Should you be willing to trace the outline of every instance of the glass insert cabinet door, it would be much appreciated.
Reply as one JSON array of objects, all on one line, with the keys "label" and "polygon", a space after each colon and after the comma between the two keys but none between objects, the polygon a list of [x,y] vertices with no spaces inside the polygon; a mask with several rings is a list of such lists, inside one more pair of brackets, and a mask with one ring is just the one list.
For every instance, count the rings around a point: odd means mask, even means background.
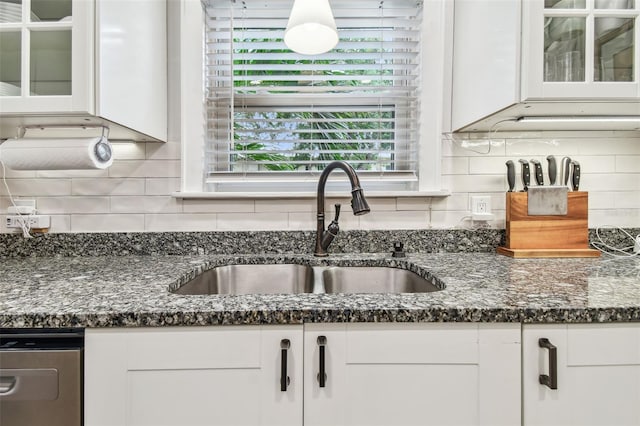
[{"label": "glass insert cabinet door", "polygon": [[19,96],[26,97],[57,96],[72,96],[72,27],[73,21],[72,0],[0,0],[0,98]]},{"label": "glass insert cabinet door", "polygon": [[524,3],[525,19],[529,19],[530,31],[529,50],[531,74],[529,78],[537,81],[530,85],[530,94],[543,96],[602,97],[640,97],[638,65],[638,24],[640,13],[640,0],[532,0]]}]

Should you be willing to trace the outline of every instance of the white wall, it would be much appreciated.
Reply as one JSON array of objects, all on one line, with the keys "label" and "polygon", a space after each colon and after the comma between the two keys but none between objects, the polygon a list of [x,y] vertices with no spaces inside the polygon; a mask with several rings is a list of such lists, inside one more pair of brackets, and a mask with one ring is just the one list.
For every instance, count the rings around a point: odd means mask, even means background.
[{"label": "white wall", "polygon": [[[110,169],[102,171],[44,172],[22,172],[7,170],[7,183],[14,196],[36,199],[39,212],[53,216],[51,232],[178,231],[250,230],[311,230],[315,228],[315,199],[254,200],[250,199],[220,200],[184,200],[173,198],[169,194],[180,189],[180,145],[177,141],[164,144],[155,143],[120,145],[115,146],[116,159]],[[544,158],[551,153],[560,158],[566,154],[581,162],[583,174],[581,189],[589,191],[590,227],[609,225],[640,227],[640,132],[594,134],[583,132],[508,134],[498,132],[494,137],[489,155],[478,154],[462,147],[484,152],[487,148],[487,140],[469,135],[458,135],[455,142],[450,139],[443,140],[443,186],[453,194],[445,198],[369,198],[372,210],[370,215],[355,217],[346,209],[340,219],[341,229],[414,229],[467,227],[472,223],[461,219],[468,215],[469,194],[491,195],[496,220],[489,225],[495,228],[504,228],[505,160],[538,158],[545,164]],[[0,232],[6,232],[4,213],[9,204],[6,188],[0,184]],[[335,200],[328,199],[327,206],[332,205]]]}]

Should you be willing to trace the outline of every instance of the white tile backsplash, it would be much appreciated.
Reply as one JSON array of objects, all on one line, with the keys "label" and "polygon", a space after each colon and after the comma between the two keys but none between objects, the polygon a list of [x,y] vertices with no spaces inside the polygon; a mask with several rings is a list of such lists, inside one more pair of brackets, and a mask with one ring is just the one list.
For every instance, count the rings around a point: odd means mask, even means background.
[{"label": "white tile backsplash", "polygon": [[[145,220],[144,214],[88,214],[84,215],[80,214],[72,214],[70,222],[71,224],[71,232],[126,232],[143,231]],[[57,232],[53,227],[51,232]]]},{"label": "white tile backsplash", "polygon": [[185,199],[183,205],[183,211],[186,213],[204,213],[208,212],[221,213],[227,213],[231,212],[236,213],[251,213],[255,212],[255,202],[251,199],[234,199],[230,200],[216,199]]},{"label": "white tile backsplash", "polygon": [[[7,181],[10,191],[13,196],[26,196],[30,197],[39,196],[60,196],[71,195],[71,191],[72,179],[47,179],[43,178],[25,179],[11,179],[7,178]],[[4,184],[0,184],[0,195],[7,196],[7,189]]]},{"label": "white tile backsplash", "polygon": [[37,173],[36,171],[31,171],[15,170],[4,167],[0,162],[0,179],[4,175],[7,179],[12,178],[35,178]]},{"label": "white tile backsplash", "polygon": [[638,176],[640,173],[640,155],[628,155],[624,156],[615,156],[615,172],[620,173],[635,173],[637,179],[640,179]]},{"label": "white tile backsplash", "polygon": [[157,143],[147,142],[146,145],[146,159],[151,160],[169,159],[170,160],[179,160],[181,157],[181,144],[174,142],[161,143]]},{"label": "white tile backsplash", "polygon": [[428,211],[430,207],[434,200],[431,198],[418,197],[414,198],[412,197],[410,198],[398,198],[396,201],[396,207],[398,211],[408,210],[413,211]]},{"label": "white tile backsplash", "polygon": [[104,178],[108,176],[108,170],[104,169],[93,169],[89,170],[52,170],[36,171],[36,177],[41,178]]},{"label": "white tile backsplash", "polygon": [[182,211],[182,200],[166,195],[168,196],[111,196],[110,213],[178,213]]},{"label": "white tile backsplash", "polygon": [[149,195],[167,195],[180,190],[181,183],[180,178],[147,178],[145,181],[144,194]]},{"label": "white tile backsplash", "polygon": [[234,231],[282,230],[288,228],[288,213],[217,213],[217,230]]},{"label": "white tile backsplash", "polygon": [[429,229],[429,215],[427,211],[373,211],[366,215],[360,216],[360,229]]},{"label": "white tile backsplash", "polygon": [[616,174],[593,174],[583,173],[581,178],[580,189],[586,191],[640,191],[640,172],[633,174],[620,173]]},{"label": "white tile backsplash", "polygon": [[447,175],[456,174],[465,175],[469,173],[469,157],[442,157],[441,168],[442,174]]},{"label": "white tile backsplash", "polygon": [[71,215],[51,215],[51,224],[50,231],[58,233],[66,233],[71,232]]},{"label": "white tile backsplash", "polygon": [[[412,197],[369,198],[372,214],[355,217],[350,211],[348,190],[341,198],[331,197],[326,200],[327,223],[333,218],[333,204],[342,203],[341,229],[411,229],[469,227],[469,200],[471,195],[490,195],[495,219],[488,225],[495,228],[504,228],[505,192],[507,188],[505,161],[536,158],[546,166],[546,156],[553,153],[559,161],[565,154],[581,162],[583,175],[581,189],[589,192],[590,226],[609,225],[640,227],[640,134],[628,132],[600,132],[597,136],[584,132],[552,132],[500,133],[492,134],[490,152],[483,156],[489,146],[487,135],[465,134],[443,138],[442,177],[443,188],[451,191],[451,196],[438,198]],[[243,230],[314,230],[316,223],[316,198],[294,199],[230,199],[186,200],[170,197],[171,193],[180,190],[180,145],[177,141],[164,144],[152,143],[117,144],[114,165],[106,171],[14,171],[7,169],[7,182],[14,196],[36,198],[40,212],[52,215],[52,232],[180,231]],[[4,185],[0,183],[0,219],[5,212],[9,202]],[[8,231],[0,223],[0,232]]]},{"label": "white tile backsplash", "polygon": [[487,175],[444,175],[442,178],[443,186],[446,188],[450,188],[456,192],[482,192],[503,191],[507,191],[506,172],[506,167],[503,174]]},{"label": "white tile backsplash", "polygon": [[[398,207],[397,202],[397,198],[372,198],[367,200],[370,207],[371,211],[375,212],[382,211],[390,211],[411,210],[409,209],[402,209]],[[342,209],[348,214],[352,214],[350,203],[343,203]],[[366,197],[366,190],[365,195]]]},{"label": "white tile backsplash", "polygon": [[304,199],[263,199],[255,200],[255,212],[315,212],[316,206],[316,199],[306,198]]},{"label": "white tile backsplash", "polygon": [[139,178],[135,179],[125,178],[106,178],[104,179],[73,179],[72,184],[72,194],[80,196],[105,195],[145,195],[145,179]]},{"label": "white tile backsplash", "polygon": [[469,205],[469,194],[465,192],[460,193],[454,193],[447,197],[436,198],[431,199],[431,211],[463,210],[467,209]]},{"label": "white tile backsplash", "polygon": [[[506,161],[510,159],[509,157],[474,157],[469,159],[469,167],[467,173],[469,175],[491,175],[501,171],[506,174]],[[511,159],[516,163],[517,163],[517,159]]]},{"label": "white tile backsplash", "polygon": [[121,160],[145,160],[145,144],[141,144],[132,142],[125,142],[123,143],[117,142],[112,143],[114,161]]},{"label": "white tile backsplash", "polygon": [[72,197],[38,197],[36,200],[36,205],[39,213],[53,215],[53,214],[84,213],[109,213],[110,209],[110,197]]},{"label": "white tile backsplash", "polygon": [[[615,208],[620,209],[636,209],[640,210],[640,191],[634,192],[618,192],[614,194],[615,200],[614,204]],[[637,225],[640,226],[640,224]]]},{"label": "white tile backsplash", "polygon": [[636,228],[640,226],[640,209],[608,209],[604,210],[589,210],[589,227],[594,228],[594,227],[603,226],[634,227]]},{"label": "white tile backsplash", "polygon": [[194,213],[183,213],[181,214],[145,214],[145,222],[144,231],[154,232],[169,231],[179,231],[183,232],[194,231],[215,231],[217,228],[217,214]]},{"label": "white tile backsplash", "polygon": [[118,162],[114,161],[113,165],[109,169],[109,177],[180,177],[180,160],[124,160]]}]

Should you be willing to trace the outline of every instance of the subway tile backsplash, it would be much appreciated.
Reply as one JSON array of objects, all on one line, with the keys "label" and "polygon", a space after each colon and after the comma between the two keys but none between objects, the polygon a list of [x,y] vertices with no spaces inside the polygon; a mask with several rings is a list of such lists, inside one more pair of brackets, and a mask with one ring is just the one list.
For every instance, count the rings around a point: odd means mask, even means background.
[{"label": "subway tile backsplash", "polygon": [[[490,195],[495,220],[483,226],[498,229],[504,228],[504,193],[507,189],[505,161],[536,158],[546,165],[545,157],[550,154],[560,158],[567,155],[581,162],[583,172],[581,190],[589,191],[590,227],[610,225],[634,228],[640,226],[640,132],[538,132],[516,133],[493,132],[489,138],[486,134],[462,134],[444,138],[442,142],[442,187],[450,191],[452,196],[441,198],[370,198],[371,214],[359,217],[352,216],[348,208],[349,198],[327,200],[328,218],[332,218],[333,203],[338,202],[344,204],[340,224],[343,230],[424,229],[475,228],[469,219],[469,197],[473,195]],[[303,231],[315,229],[315,199],[246,199],[184,200],[169,196],[180,188],[180,143],[170,142],[166,144],[148,143],[116,145],[114,165],[106,171],[80,171],[24,172],[7,170],[7,183],[14,196],[36,199],[40,213],[52,215],[51,233],[201,231],[269,231],[276,230]],[[0,232],[7,232],[4,219],[8,201],[6,188],[0,184]]]}]

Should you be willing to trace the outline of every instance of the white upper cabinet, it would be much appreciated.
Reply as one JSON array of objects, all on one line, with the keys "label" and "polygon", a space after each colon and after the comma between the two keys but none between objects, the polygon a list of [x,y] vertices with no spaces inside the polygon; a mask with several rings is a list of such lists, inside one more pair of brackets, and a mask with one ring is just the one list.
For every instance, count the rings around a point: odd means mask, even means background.
[{"label": "white upper cabinet", "polygon": [[0,5],[0,116],[2,120],[0,137],[14,137],[18,126],[104,125],[109,127],[111,139],[156,140],[165,141],[167,136],[167,57],[166,2],[161,0],[1,0]]},{"label": "white upper cabinet", "polygon": [[[516,123],[515,119],[523,116],[594,115],[640,115],[640,71],[638,50],[640,33],[637,29],[640,13],[640,0],[530,0],[520,1],[498,0],[456,0],[454,10],[452,101],[451,131],[487,131],[495,128],[529,130],[524,123]],[[611,124],[610,130],[626,130],[619,124]],[[636,122],[627,129],[634,129],[639,126]]]},{"label": "white upper cabinet", "polygon": [[631,99],[640,97],[638,70],[633,53],[638,47],[635,25],[639,12],[634,6],[634,0],[548,0],[523,2],[523,20],[524,48],[522,57],[523,65],[523,99],[567,98],[586,99],[612,98]]}]

